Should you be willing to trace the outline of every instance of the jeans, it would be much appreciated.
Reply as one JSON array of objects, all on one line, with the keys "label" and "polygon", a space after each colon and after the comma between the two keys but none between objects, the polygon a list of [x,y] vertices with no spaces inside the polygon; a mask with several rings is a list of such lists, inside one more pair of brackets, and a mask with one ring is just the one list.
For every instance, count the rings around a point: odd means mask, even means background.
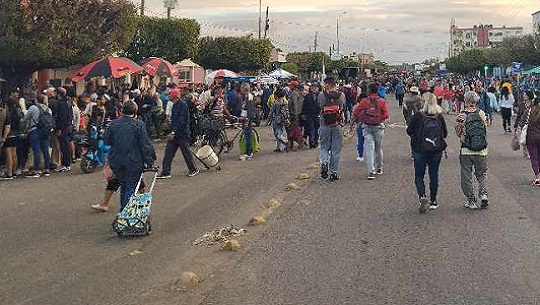
[{"label": "jeans", "polygon": [[358,138],[357,147],[358,157],[362,158],[364,154],[364,144],[365,138],[364,140],[362,125],[358,125],[356,128],[357,140]]},{"label": "jeans", "polygon": [[286,149],[288,144],[287,139],[285,135],[285,128],[283,125],[279,124],[273,124],[273,131],[276,141],[278,150],[282,151]]},{"label": "jeans", "polygon": [[304,127],[307,135],[309,139],[309,147],[312,148],[316,148],[318,145],[319,139],[319,135],[320,121],[318,115],[306,115],[306,118],[304,123]]},{"label": "jeans", "polygon": [[340,154],[343,144],[343,137],[342,130],[341,126],[333,127],[322,125],[319,130],[320,138],[320,164],[329,164],[331,174],[332,173],[338,173],[339,170]]},{"label": "jeans", "polygon": [[30,134],[31,147],[34,155],[34,161],[33,170],[36,171],[40,170],[40,157],[42,153],[44,162],[44,170],[49,170],[51,162],[49,151],[50,143],[49,137],[42,136],[38,130],[32,130]]},{"label": "jeans", "polygon": [[487,195],[488,191],[486,186],[487,170],[487,156],[467,155],[460,155],[461,175],[461,187],[464,194],[467,199],[471,202],[476,201],[476,197],[474,193],[473,180],[473,171],[477,181],[478,181],[478,193],[479,197],[483,195]]},{"label": "jeans", "polygon": [[252,125],[250,121],[248,121],[247,124],[248,125],[244,127],[244,130],[243,130],[246,143],[246,150],[245,154],[249,156],[253,154],[252,139],[253,134],[252,129]]},{"label": "jeans", "polygon": [[426,193],[424,181],[425,172],[427,166],[428,170],[430,183],[429,185],[430,193],[430,198],[431,202],[436,202],[437,198],[438,188],[439,183],[438,179],[439,167],[441,162],[442,156],[442,152],[431,154],[418,153],[414,153],[415,184],[419,198],[426,197]]},{"label": "jeans", "polygon": [[129,202],[130,197],[135,193],[136,186],[143,172],[142,166],[124,166],[123,165],[119,166],[111,167],[114,174],[118,179],[120,183],[121,190],[120,197],[120,210],[121,212]]},{"label": "jeans", "polygon": [[379,169],[383,170],[383,149],[382,151],[384,132],[384,124],[378,125],[363,125],[363,133],[365,141],[366,165],[369,173],[375,173]]},{"label": "jeans", "polygon": [[536,176],[540,175],[540,140],[538,139],[528,139],[527,142],[527,146],[533,171]]},{"label": "jeans", "polygon": [[71,143],[73,136],[73,130],[71,126],[64,128],[61,131],[61,135],[59,138],[62,156],[61,157],[62,164],[61,165],[66,167],[70,167],[72,162],[72,156],[70,143]]},{"label": "jeans", "polygon": [[180,148],[181,151],[189,171],[191,173],[196,171],[196,169],[191,151],[189,149],[189,141],[186,139],[175,138],[172,140],[168,141],[165,149],[163,162],[162,167],[162,174],[170,174],[171,170],[172,162],[177,151]]}]

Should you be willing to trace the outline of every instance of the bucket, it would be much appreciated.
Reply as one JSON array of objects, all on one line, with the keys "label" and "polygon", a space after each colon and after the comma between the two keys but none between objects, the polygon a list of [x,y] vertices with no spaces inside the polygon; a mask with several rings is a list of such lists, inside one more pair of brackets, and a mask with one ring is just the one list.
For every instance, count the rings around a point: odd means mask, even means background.
[{"label": "bucket", "polygon": [[202,162],[209,168],[213,167],[217,165],[219,160],[217,156],[213,150],[210,146],[206,145],[199,149],[196,154],[197,158]]}]

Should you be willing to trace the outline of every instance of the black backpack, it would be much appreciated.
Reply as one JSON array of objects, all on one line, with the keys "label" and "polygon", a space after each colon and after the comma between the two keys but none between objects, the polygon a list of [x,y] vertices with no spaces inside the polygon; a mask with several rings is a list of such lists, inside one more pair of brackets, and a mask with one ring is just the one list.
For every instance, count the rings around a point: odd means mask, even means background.
[{"label": "black backpack", "polygon": [[38,130],[43,137],[49,136],[54,132],[55,124],[55,120],[52,114],[45,110],[39,105],[35,106],[38,107],[40,113],[38,121],[36,126]]},{"label": "black backpack", "polygon": [[487,134],[486,125],[484,121],[481,117],[478,108],[475,112],[467,114],[465,122],[465,131],[464,138],[463,147],[467,148],[472,151],[481,151],[487,148],[488,145],[487,140]]},{"label": "black backpack", "polygon": [[423,115],[422,123],[418,137],[418,145],[421,151],[427,153],[431,153],[440,152],[446,149],[446,143],[444,137],[444,132],[442,124],[438,117],[439,116]]}]

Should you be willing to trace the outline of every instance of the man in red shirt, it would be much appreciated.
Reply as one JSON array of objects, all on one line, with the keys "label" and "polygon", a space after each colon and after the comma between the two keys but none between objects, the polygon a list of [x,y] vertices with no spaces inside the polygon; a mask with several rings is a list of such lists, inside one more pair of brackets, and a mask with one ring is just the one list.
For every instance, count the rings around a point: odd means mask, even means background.
[{"label": "man in red shirt", "polygon": [[369,95],[358,103],[354,109],[353,115],[362,126],[365,143],[366,164],[368,171],[368,179],[373,181],[376,177],[376,174],[381,175],[383,174],[383,152],[382,148],[385,126],[384,122],[389,119],[389,111],[386,100],[379,97],[378,94],[379,84],[369,84]]}]

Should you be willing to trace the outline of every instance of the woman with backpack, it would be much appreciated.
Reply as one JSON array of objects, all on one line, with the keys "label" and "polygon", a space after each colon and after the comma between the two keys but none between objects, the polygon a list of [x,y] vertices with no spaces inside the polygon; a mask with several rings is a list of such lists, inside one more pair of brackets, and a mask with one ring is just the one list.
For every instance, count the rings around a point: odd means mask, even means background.
[{"label": "woman with backpack", "polygon": [[[479,208],[477,204],[479,198],[481,202],[480,208],[486,208],[489,206],[488,201],[488,192],[486,184],[487,174],[487,157],[488,153],[487,132],[487,115],[476,106],[480,98],[477,93],[473,91],[469,91],[464,95],[465,105],[465,110],[457,117],[456,133],[460,140],[461,145],[460,154],[461,178],[461,187],[465,197],[464,207],[474,210]],[[473,174],[478,183],[478,198],[474,192]]]},{"label": "woman with backpack", "polygon": [[500,103],[501,114],[503,119],[503,128],[505,134],[511,132],[511,126],[512,108],[514,107],[515,101],[513,94],[509,90],[507,86],[503,86],[501,90]]},{"label": "woman with backpack", "polygon": [[[34,156],[33,170],[25,177],[30,178],[38,178],[42,176],[50,176],[49,170],[51,161],[49,152],[51,131],[51,126],[50,121],[53,120],[51,109],[47,105],[47,96],[41,94],[37,96],[37,103],[29,108],[23,120],[23,121],[27,122],[31,146]],[[41,155],[43,155],[44,163],[43,171],[40,172],[40,163]]]},{"label": "woman with backpack", "polygon": [[540,97],[536,97],[531,104],[530,113],[528,123],[526,140],[526,144],[528,148],[531,163],[535,177],[532,183],[533,187],[540,187]]},{"label": "woman with backpack", "polygon": [[[437,201],[439,168],[442,158],[443,152],[447,146],[445,139],[448,134],[446,123],[443,114],[443,108],[439,106],[435,95],[428,92],[423,95],[424,103],[423,109],[412,116],[410,123],[407,129],[407,133],[411,138],[414,153],[413,153],[415,176],[415,183],[419,200],[419,211],[422,215],[427,209],[434,210],[440,206]],[[430,196],[429,201],[427,200],[424,179],[426,168],[428,168],[430,183],[429,187],[430,191]]]}]

